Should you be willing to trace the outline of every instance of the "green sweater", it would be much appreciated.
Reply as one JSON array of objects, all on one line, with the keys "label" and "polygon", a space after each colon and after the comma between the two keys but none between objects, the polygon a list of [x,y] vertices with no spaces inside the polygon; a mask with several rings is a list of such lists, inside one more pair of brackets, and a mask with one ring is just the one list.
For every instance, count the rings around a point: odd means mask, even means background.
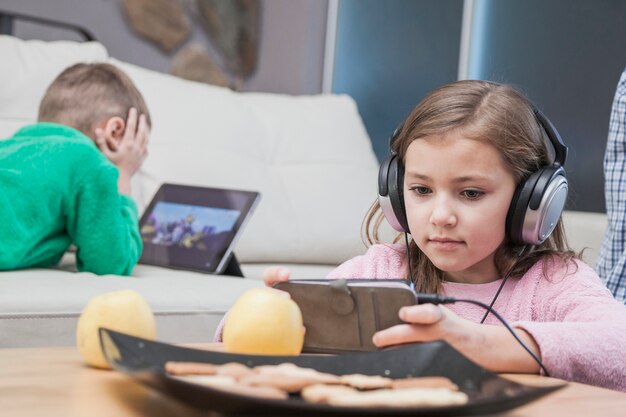
[{"label": "green sweater", "polygon": [[142,245],[138,228],[137,208],[128,196],[118,194],[118,170],[97,148],[93,141],[75,129],[52,123],[39,123],[22,128],[13,137],[0,141],[0,271],[32,267],[43,267],[56,265],[71,243],[77,247],[77,266],[79,270],[102,274],[130,275],[141,253]]}]

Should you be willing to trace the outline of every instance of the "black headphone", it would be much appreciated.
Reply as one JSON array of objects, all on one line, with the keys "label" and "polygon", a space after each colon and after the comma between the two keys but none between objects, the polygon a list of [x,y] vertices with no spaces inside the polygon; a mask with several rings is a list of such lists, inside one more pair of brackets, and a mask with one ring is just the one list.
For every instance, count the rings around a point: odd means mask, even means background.
[{"label": "black headphone", "polygon": [[[555,228],[566,202],[568,191],[568,184],[564,168],[568,149],[554,126],[540,110],[533,106],[534,114],[539,124],[545,132],[555,152],[555,159],[552,164],[541,168],[519,184],[514,193],[506,218],[506,233],[512,243],[538,245],[544,242]],[[396,231],[410,233],[406,215],[403,192],[404,180],[404,169],[401,159],[393,152],[381,162],[378,179],[378,200],[386,219]],[[390,139],[390,144],[397,139],[402,129],[402,125],[394,131]]]}]

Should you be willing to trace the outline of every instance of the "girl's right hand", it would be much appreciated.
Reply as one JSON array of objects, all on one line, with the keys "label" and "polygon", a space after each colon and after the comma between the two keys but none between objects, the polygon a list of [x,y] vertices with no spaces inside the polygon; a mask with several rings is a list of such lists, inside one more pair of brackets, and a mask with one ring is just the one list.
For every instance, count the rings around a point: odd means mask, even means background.
[{"label": "girl's right hand", "polygon": [[266,269],[263,273],[263,281],[267,287],[273,287],[273,284],[277,282],[283,282],[288,281],[290,276],[290,272],[287,268],[280,266],[275,266]]}]

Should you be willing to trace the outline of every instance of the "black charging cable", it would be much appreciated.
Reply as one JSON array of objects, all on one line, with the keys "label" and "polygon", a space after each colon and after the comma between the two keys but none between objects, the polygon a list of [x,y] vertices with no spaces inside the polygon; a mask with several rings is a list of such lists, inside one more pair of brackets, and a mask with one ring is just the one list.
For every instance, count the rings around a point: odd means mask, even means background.
[{"label": "black charging cable", "polygon": [[467,299],[457,299],[452,297],[442,296],[437,294],[417,293],[417,300],[418,304],[428,303],[437,305],[440,304],[451,304],[461,302],[473,304],[489,310],[505,327],[513,336],[516,340],[530,355],[539,365],[544,372],[545,376],[549,376],[549,373],[546,368],[538,357],[519,337],[503,317],[495,310],[483,303],[475,300]]},{"label": "black charging cable", "polygon": [[496,293],[486,311],[480,323],[483,324],[488,316],[493,310],[493,306],[495,303],[500,293],[507,281],[510,277],[514,269],[521,258],[531,247],[530,245],[524,245],[518,253],[514,263],[509,269],[503,279]]}]

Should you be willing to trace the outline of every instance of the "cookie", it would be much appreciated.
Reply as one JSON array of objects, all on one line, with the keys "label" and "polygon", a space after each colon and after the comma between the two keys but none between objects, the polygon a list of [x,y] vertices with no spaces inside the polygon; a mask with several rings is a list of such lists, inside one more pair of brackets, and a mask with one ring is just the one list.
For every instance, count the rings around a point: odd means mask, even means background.
[{"label": "cookie", "polygon": [[203,375],[189,374],[187,375],[176,375],[175,378],[183,381],[211,387],[218,387],[228,385],[234,385],[237,381],[233,378],[229,376],[211,375]]},{"label": "cookie", "polygon": [[270,365],[258,366],[254,368],[255,374],[249,375],[240,379],[241,383],[257,386],[262,385],[275,387],[293,393],[301,391],[304,387],[315,384],[337,384],[339,381],[339,377],[335,375],[319,372],[310,368],[302,368],[290,363],[285,363],[278,365]]},{"label": "cookie", "polygon": [[218,390],[241,395],[257,397],[267,399],[288,399],[288,394],[286,391],[267,386],[251,386],[238,383],[236,379],[230,376],[216,375],[176,375],[174,378],[187,382],[206,386]]},{"label": "cookie", "polygon": [[339,396],[349,394],[357,391],[354,388],[343,385],[314,384],[303,388],[301,392],[301,395],[304,400],[311,403],[328,403],[330,397],[339,395]]},{"label": "cookie", "polygon": [[359,374],[351,374],[347,375],[343,375],[339,377],[340,384],[346,385],[362,390],[367,390],[385,388],[390,388],[392,385],[392,379],[380,376],[374,376]]},{"label": "cookie", "polygon": [[216,375],[228,376],[232,377],[238,380],[246,376],[253,374],[254,372],[251,368],[243,364],[234,362],[230,362],[219,366],[216,371]]},{"label": "cookie", "polygon": [[265,386],[277,388],[292,393],[300,392],[304,387],[318,383],[318,380],[314,378],[289,375],[275,375],[257,373],[243,377],[239,381],[240,383],[252,386]]},{"label": "cookie", "polygon": [[284,400],[288,398],[289,394],[285,391],[274,387],[264,386],[253,386],[241,384],[236,384],[232,385],[215,386],[213,388],[228,392],[230,393],[267,399],[271,399]]},{"label": "cookie", "polygon": [[259,374],[280,376],[297,377],[310,379],[314,383],[324,383],[329,384],[338,383],[339,379],[337,375],[320,372],[311,368],[303,368],[290,363],[285,363],[278,365],[272,365],[258,366],[253,369]]},{"label": "cookie", "polygon": [[412,388],[416,387],[427,388],[446,388],[454,391],[458,391],[458,386],[451,381],[445,377],[431,376],[433,377],[417,377],[400,379],[396,379],[392,381],[391,387],[395,389]]},{"label": "cookie", "polygon": [[213,364],[208,363],[190,362],[182,362],[170,361],[165,364],[165,369],[167,373],[174,375],[212,375],[216,374],[218,366]]},{"label": "cookie", "polygon": [[469,400],[465,393],[454,391],[444,388],[407,388],[405,389],[385,389],[369,391],[355,391],[354,393],[329,397],[328,404],[336,406],[359,407],[405,407],[428,406],[440,406],[459,405],[464,404]]}]

